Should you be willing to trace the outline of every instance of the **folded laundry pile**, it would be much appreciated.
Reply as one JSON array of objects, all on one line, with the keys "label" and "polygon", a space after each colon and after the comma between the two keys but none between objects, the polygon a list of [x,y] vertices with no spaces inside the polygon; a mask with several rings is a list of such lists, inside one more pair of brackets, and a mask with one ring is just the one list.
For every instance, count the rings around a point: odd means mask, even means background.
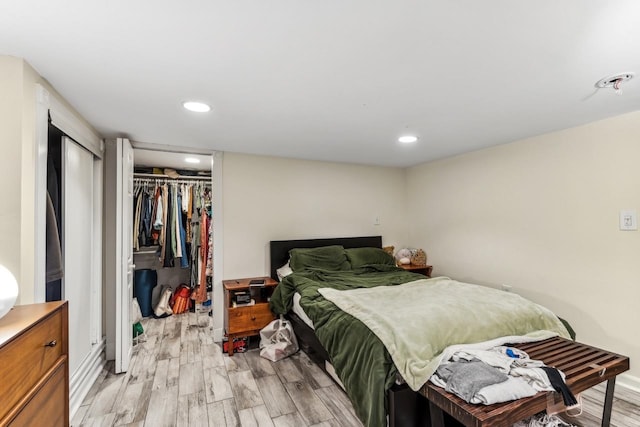
[{"label": "folded laundry pile", "polygon": [[526,352],[515,348],[504,346],[498,346],[487,350],[473,349],[463,349],[455,352],[450,359],[442,363],[430,379],[431,382],[451,393],[455,394],[469,403],[490,405],[532,396],[541,391],[557,391],[562,394],[565,406],[570,407],[576,405],[577,401],[564,381],[565,375],[556,369],[545,365],[542,361],[530,359]]}]

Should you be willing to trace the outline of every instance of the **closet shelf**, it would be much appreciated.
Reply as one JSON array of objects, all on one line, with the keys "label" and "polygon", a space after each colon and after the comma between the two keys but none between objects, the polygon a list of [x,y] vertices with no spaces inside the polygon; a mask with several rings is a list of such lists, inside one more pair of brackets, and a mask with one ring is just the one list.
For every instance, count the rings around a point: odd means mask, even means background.
[{"label": "closet shelf", "polygon": [[135,251],[134,249],[133,253],[134,255],[151,254],[155,254],[158,252],[159,246],[146,246],[139,249],[141,250]]}]

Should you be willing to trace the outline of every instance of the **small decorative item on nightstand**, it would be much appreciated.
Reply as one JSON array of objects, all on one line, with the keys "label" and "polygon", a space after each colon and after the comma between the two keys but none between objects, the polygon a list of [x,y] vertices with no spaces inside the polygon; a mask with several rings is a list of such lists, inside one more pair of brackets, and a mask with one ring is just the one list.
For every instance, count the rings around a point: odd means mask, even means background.
[{"label": "small decorative item on nightstand", "polygon": [[394,250],[396,248],[392,245],[388,246],[386,246],[382,248],[384,252],[388,253],[389,255],[394,256]]},{"label": "small decorative item on nightstand", "polygon": [[426,265],[427,257],[425,251],[421,249],[417,249],[412,253],[411,258],[411,264],[416,265],[422,265],[422,266]]}]

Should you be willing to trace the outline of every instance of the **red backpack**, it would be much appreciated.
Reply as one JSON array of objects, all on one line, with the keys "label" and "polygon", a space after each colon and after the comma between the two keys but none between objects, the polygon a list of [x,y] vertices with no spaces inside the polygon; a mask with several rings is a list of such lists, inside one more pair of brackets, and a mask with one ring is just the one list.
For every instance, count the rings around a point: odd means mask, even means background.
[{"label": "red backpack", "polygon": [[189,310],[191,306],[191,289],[188,285],[184,284],[180,284],[173,293],[169,303],[171,307],[174,314],[180,314],[185,312]]}]

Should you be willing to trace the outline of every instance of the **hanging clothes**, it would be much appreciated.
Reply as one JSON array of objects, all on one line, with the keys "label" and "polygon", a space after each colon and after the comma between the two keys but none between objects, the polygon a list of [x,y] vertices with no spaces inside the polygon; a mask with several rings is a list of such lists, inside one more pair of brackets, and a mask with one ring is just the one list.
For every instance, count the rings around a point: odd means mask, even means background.
[{"label": "hanging clothes", "polygon": [[62,252],[55,212],[52,200],[48,191],[47,194],[46,219],[46,282],[48,283],[63,278],[63,271]]},{"label": "hanging clothes", "polygon": [[161,179],[134,178],[133,229],[132,243],[135,250],[139,251],[142,247],[158,246],[157,255],[161,266],[165,268],[178,267],[190,270],[190,283],[192,290],[192,298],[198,302],[207,301],[207,289],[213,273],[212,264],[212,248],[213,236],[212,232],[211,191],[209,183],[201,181],[186,182]]},{"label": "hanging clothes", "polygon": [[173,190],[172,186],[167,186],[168,191],[167,194],[167,211],[166,213],[168,222],[165,231],[165,253],[163,267],[174,267],[175,245],[175,227],[173,226],[175,222],[173,195]]},{"label": "hanging clothes", "polygon": [[211,226],[211,192],[208,183],[200,181],[190,182],[176,182],[163,179],[134,179],[133,246],[136,251],[145,246],[158,246],[157,254],[161,265],[168,268],[178,265],[182,268],[191,268],[191,287],[195,288],[201,285],[206,289],[206,278],[212,276],[212,246],[213,238]]},{"label": "hanging clothes", "polygon": [[164,224],[161,235],[161,240],[162,242],[160,262],[164,265],[164,261],[167,255],[167,251],[166,249],[168,245],[169,239],[167,236],[166,229],[167,229],[166,224],[168,224],[168,202],[169,198],[168,185],[165,183],[162,187],[162,192],[163,196],[162,200],[163,206],[163,224]]},{"label": "hanging clothes", "polygon": [[179,248],[178,256],[180,259],[180,266],[183,268],[188,268],[189,266],[188,254],[187,250],[186,233],[185,228],[183,223],[182,208],[182,195],[178,193],[177,198],[177,206],[179,207],[176,212],[178,233],[180,243]]},{"label": "hanging clothes", "polygon": [[187,187],[187,208],[185,212],[186,214],[186,232],[187,242],[190,243],[192,242],[191,229],[192,222],[193,202],[193,185],[189,184]]}]

